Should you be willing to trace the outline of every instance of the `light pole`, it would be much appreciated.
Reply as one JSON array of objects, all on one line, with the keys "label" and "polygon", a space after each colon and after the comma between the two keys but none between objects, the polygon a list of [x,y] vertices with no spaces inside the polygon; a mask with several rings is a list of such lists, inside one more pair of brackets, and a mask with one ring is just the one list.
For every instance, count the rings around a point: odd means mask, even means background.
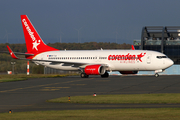
[{"label": "light pole", "polygon": [[13,74],[14,74],[14,65],[17,63],[15,62],[11,62]]}]

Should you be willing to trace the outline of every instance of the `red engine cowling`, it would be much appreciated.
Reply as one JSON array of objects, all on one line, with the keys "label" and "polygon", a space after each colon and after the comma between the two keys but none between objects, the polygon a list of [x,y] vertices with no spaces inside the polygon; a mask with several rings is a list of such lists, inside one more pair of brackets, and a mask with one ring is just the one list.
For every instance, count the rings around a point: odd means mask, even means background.
[{"label": "red engine cowling", "polygon": [[84,72],[88,75],[103,75],[105,72],[106,71],[104,66],[98,65],[89,65],[85,67]]},{"label": "red engine cowling", "polygon": [[139,72],[137,71],[118,71],[122,74],[137,74]]}]

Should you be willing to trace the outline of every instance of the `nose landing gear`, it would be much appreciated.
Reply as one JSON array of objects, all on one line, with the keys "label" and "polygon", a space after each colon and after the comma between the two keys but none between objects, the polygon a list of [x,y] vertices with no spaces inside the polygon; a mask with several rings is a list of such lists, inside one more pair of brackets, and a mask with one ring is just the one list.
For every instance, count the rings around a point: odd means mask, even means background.
[{"label": "nose landing gear", "polygon": [[159,74],[157,73],[155,73],[155,77],[159,77]]}]

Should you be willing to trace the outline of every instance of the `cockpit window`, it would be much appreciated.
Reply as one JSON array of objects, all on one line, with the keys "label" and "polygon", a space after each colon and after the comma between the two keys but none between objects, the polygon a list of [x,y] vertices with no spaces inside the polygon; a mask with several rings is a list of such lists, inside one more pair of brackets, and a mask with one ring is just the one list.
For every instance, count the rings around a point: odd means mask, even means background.
[{"label": "cockpit window", "polygon": [[167,58],[167,56],[157,56],[157,58],[161,59],[162,58]]}]

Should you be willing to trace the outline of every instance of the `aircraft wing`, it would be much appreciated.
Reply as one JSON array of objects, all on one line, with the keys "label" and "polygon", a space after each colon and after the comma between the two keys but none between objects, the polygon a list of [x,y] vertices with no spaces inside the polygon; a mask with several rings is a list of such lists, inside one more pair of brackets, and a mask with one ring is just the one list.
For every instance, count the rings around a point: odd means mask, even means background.
[{"label": "aircraft wing", "polygon": [[77,67],[84,68],[89,65],[96,65],[96,64],[108,67],[108,65],[106,64],[90,63],[92,64],[88,63],[76,62],[60,61],[47,60],[35,59],[29,59],[34,62],[38,61],[47,62],[51,62],[49,64],[53,65],[62,64],[62,66],[68,66]]}]

